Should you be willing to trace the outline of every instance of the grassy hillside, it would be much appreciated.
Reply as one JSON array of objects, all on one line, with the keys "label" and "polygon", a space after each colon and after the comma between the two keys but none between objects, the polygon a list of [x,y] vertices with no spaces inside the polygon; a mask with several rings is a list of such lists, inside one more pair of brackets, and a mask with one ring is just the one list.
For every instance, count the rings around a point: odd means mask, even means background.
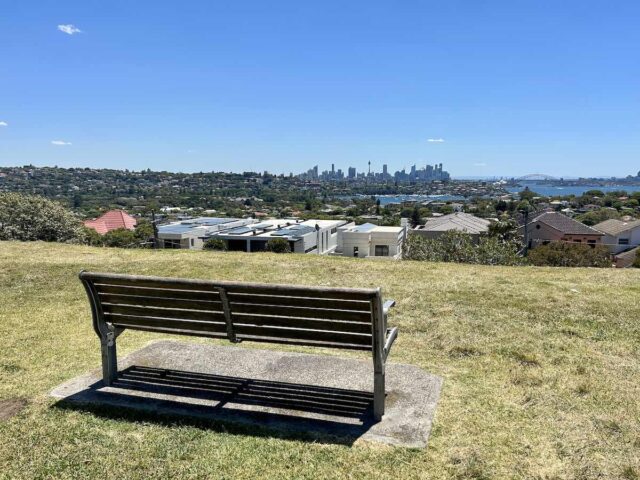
[{"label": "grassy hillside", "polygon": [[[640,469],[640,270],[492,267],[330,258],[316,256],[101,249],[40,243],[0,243],[0,399],[25,398],[28,407],[9,420],[0,422],[0,478],[85,478],[89,476],[117,478],[185,477],[268,478],[639,478]],[[426,451],[358,444],[351,447],[310,442],[303,439],[278,439],[233,426],[162,425],[149,419],[111,419],[77,411],[53,408],[47,392],[63,381],[100,366],[99,343],[91,328],[89,307],[77,275],[80,269],[187,277],[360,287],[382,286],[385,297],[398,300],[389,322],[401,329],[390,360],[412,364],[446,378],[429,447]],[[119,339],[119,354],[126,355],[157,336],[130,331]],[[328,355],[351,355],[344,352],[325,350]],[[261,344],[259,348],[283,348]]]}]

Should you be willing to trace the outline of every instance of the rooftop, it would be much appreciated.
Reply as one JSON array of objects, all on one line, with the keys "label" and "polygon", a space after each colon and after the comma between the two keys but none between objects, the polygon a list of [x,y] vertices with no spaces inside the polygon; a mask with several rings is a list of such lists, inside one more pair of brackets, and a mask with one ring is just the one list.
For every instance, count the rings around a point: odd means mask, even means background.
[{"label": "rooftop", "polygon": [[640,220],[626,221],[615,219],[609,219],[594,225],[594,229],[605,234],[615,236],[621,233],[640,227]]},{"label": "rooftop", "polygon": [[103,235],[113,230],[120,229],[134,230],[137,223],[137,220],[123,210],[110,210],[99,217],[95,219],[85,221],[84,224],[87,228],[91,228],[95,230],[100,234]]},{"label": "rooftop", "polygon": [[473,215],[461,212],[451,213],[442,217],[429,219],[423,226],[418,226],[416,230],[437,232],[454,231],[459,231],[471,234],[487,233],[491,221],[477,217]]},{"label": "rooftop", "polygon": [[530,224],[540,222],[566,234],[583,235],[602,235],[602,233],[592,228],[561,213],[553,212],[545,212],[531,219]]}]

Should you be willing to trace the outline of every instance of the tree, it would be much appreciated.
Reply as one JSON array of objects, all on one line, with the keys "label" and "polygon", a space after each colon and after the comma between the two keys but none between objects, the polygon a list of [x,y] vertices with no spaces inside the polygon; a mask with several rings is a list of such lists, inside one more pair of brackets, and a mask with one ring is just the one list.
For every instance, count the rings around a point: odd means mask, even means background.
[{"label": "tree", "polygon": [[0,240],[34,241],[38,240],[64,242],[84,242],[84,231],[80,219],[72,212],[56,202],[37,196],[24,195],[17,193],[0,193]]},{"label": "tree", "polygon": [[546,245],[542,245],[530,250],[528,258],[531,264],[538,266],[573,267],[595,267],[604,268],[612,266],[612,262],[608,248],[602,245],[589,246],[591,245],[563,242],[554,242]]},{"label": "tree", "polygon": [[289,243],[286,239],[282,238],[272,238],[267,243],[266,250],[273,253],[291,253],[291,248]]},{"label": "tree", "polygon": [[411,214],[411,223],[414,228],[420,224],[421,222],[421,218],[419,209],[417,205],[415,205],[413,210]]},{"label": "tree", "polygon": [[203,248],[204,250],[219,251],[226,251],[227,247],[225,243],[222,239],[216,238],[211,238],[204,242]]},{"label": "tree", "polygon": [[503,241],[496,237],[483,237],[475,244],[470,234],[454,231],[449,231],[436,238],[428,238],[418,235],[410,235],[403,245],[403,259],[410,260],[441,262],[450,262],[495,265],[515,265],[522,264],[524,260],[517,254],[521,246],[515,241]]},{"label": "tree", "polygon": [[134,231],[128,230],[123,228],[119,228],[108,232],[102,236],[102,245],[109,247],[113,247],[130,248],[139,246],[140,243]]},{"label": "tree", "polygon": [[380,205],[381,203],[379,197],[376,201],[376,209],[375,213],[376,215],[380,215]]}]

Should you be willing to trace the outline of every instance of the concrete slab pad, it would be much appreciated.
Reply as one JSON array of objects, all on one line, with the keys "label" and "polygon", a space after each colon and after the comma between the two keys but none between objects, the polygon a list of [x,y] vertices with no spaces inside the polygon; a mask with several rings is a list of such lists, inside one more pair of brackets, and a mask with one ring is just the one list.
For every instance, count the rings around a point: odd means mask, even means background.
[{"label": "concrete slab pad", "polygon": [[288,435],[292,432],[305,432],[315,439],[352,443],[358,439],[414,448],[426,448],[442,383],[442,378],[427,373],[412,365],[388,363],[386,373],[387,392],[386,412],[381,422],[372,419],[373,361],[215,345],[195,344],[164,340],[155,342],[119,360],[119,379],[110,387],[104,387],[99,370],[73,379],[55,388],[50,394],[66,406],[120,407],[163,415],[178,416],[255,425]]}]

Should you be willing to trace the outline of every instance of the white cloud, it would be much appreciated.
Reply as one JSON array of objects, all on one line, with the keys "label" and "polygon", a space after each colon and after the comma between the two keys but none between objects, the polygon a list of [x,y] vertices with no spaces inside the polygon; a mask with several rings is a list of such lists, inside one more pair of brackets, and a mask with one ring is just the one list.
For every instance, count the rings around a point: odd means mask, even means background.
[{"label": "white cloud", "polygon": [[72,145],[72,143],[61,140],[54,140],[50,142],[52,145],[61,146],[67,146]]},{"label": "white cloud", "polygon": [[0,121],[0,127],[4,127],[8,126],[8,123],[4,121]]},{"label": "white cloud", "polygon": [[428,141],[426,142],[433,143],[443,143],[446,141],[442,138],[430,138],[426,140]]},{"label": "white cloud", "polygon": [[82,33],[82,31],[78,28],[71,24],[62,24],[57,26],[58,30],[69,35],[73,35],[77,33]]},{"label": "white cloud", "polygon": [[473,166],[476,167],[486,167],[487,165],[486,163],[482,162],[477,162],[479,163],[474,163]]}]

